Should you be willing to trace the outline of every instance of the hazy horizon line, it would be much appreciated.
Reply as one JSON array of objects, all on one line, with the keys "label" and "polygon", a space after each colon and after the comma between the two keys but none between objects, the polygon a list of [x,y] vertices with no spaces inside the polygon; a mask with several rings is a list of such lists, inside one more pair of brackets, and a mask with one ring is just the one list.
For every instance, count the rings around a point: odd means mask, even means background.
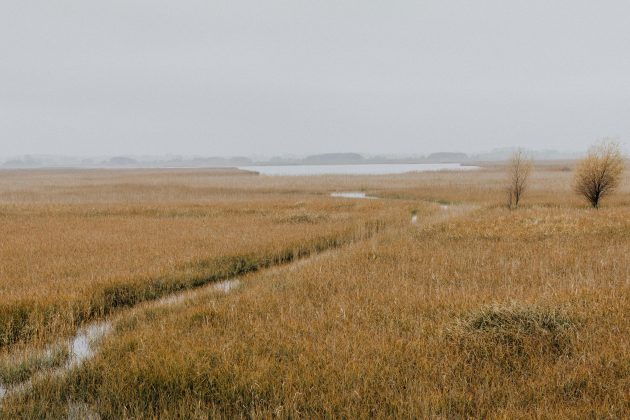
[{"label": "hazy horizon line", "polygon": [[[124,157],[149,159],[168,158],[183,158],[187,159],[204,158],[223,158],[227,159],[234,158],[265,159],[283,158],[288,159],[301,159],[315,156],[356,154],[366,158],[420,158],[442,153],[457,154],[464,154],[470,157],[498,153],[504,153],[519,150],[523,150],[530,153],[554,153],[572,155],[584,154],[589,149],[561,149],[547,148],[543,149],[514,146],[507,146],[479,151],[469,151],[449,149],[423,152],[405,152],[371,153],[354,150],[334,151],[325,151],[314,153],[293,153],[247,154],[224,154],[177,152],[149,154],[128,152],[104,153],[87,154],[36,152],[0,155],[0,159],[16,159],[29,157],[42,158],[48,157],[55,158],[82,159]],[[623,149],[625,144],[621,143]]]}]

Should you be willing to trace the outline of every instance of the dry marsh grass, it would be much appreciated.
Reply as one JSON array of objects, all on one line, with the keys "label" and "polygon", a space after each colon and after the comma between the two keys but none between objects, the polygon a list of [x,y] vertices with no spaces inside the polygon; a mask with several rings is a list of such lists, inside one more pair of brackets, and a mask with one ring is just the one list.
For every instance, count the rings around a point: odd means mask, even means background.
[{"label": "dry marsh grass", "polygon": [[[173,197],[168,191],[161,196],[151,189],[150,195],[133,174],[117,181],[109,180],[104,190],[122,190],[124,194],[137,194],[136,202],[116,201],[104,203],[94,199],[100,194],[98,185],[85,191],[86,179],[71,188],[63,183],[73,180],[61,172],[56,184],[50,180],[22,180],[21,191],[11,193],[11,200],[0,202],[0,296],[0,346],[6,346],[21,340],[35,340],[72,332],[81,322],[103,316],[115,309],[184,289],[296,259],[311,253],[334,247],[377,231],[387,222],[392,222],[407,214],[404,203],[392,208],[381,202],[338,200],[316,195],[287,195],[254,191],[250,195],[207,192],[202,196]],[[44,188],[58,194],[43,201],[26,198],[30,192],[39,197],[42,182],[51,183]]]},{"label": "dry marsh grass", "polygon": [[[253,198],[275,194],[290,196],[305,194],[314,195],[327,195],[332,191],[363,191],[371,195],[390,198],[405,198],[447,203],[471,203],[489,205],[503,205],[505,201],[506,171],[503,166],[494,165],[479,171],[443,171],[381,176],[326,176],[284,177],[255,176],[248,173],[217,172],[210,170],[147,170],[107,171],[101,170],[77,171],[0,171],[0,203],[9,205],[13,203],[66,203],[70,204],[87,203],[113,204],[150,203],[160,204],[210,200],[222,197],[247,201]],[[528,190],[523,200],[525,206],[535,205],[585,207],[583,200],[572,191],[574,162],[564,162],[556,165],[537,165],[532,170]],[[630,205],[630,171],[625,171],[619,191],[604,204],[608,207]]]},{"label": "dry marsh grass", "polygon": [[[578,207],[577,202],[563,198],[571,177],[556,179],[557,171],[532,174],[530,193],[516,212],[501,208],[503,195],[499,190],[496,203],[487,181],[500,185],[499,172],[485,171],[459,179],[451,173],[388,178],[309,180],[308,195],[318,196],[331,189],[350,190],[349,185],[363,185],[365,191],[387,195],[386,182],[392,182],[391,196],[415,197],[423,201],[378,200],[407,218],[414,209],[419,224],[393,224],[373,236],[299,264],[242,275],[242,286],[226,294],[203,294],[162,308],[138,308],[121,317],[96,357],[64,377],[38,381],[31,391],[8,396],[0,409],[4,417],[63,417],[79,407],[105,418],[313,417],[560,418],[626,418],[630,413],[630,220],[627,188],[598,211]],[[477,191],[489,190],[466,204],[443,209],[427,201],[467,202],[470,193],[464,186],[477,181]],[[258,188],[289,197],[284,179],[256,180]],[[319,226],[310,219],[316,213],[305,213],[298,226]],[[361,202],[367,215],[376,211],[372,200]],[[276,215],[271,219],[294,224],[292,216]],[[442,176],[437,186],[416,182]]]}]

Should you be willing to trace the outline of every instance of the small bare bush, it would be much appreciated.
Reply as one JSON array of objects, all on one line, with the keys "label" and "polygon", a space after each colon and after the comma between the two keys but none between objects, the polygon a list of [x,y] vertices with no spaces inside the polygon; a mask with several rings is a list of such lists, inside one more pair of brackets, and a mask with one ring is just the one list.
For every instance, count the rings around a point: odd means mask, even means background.
[{"label": "small bare bush", "polygon": [[579,162],[577,166],[574,181],[574,191],[578,194],[586,198],[591,205],[595,208],[599,208],[601,199],[615,191],[620,183],[624,168],[624,161],[619,143],[609,140],[605,140],[591,147],[586,157]]},{"label": "small bare bush", "polygon": [[509,182],[507,192],[508,208],[512,209],[517,208],[526,188],[528,179],[532,166],[532,161],[522,149],[518,149],[512,156],[508,165],[508,170]]}]

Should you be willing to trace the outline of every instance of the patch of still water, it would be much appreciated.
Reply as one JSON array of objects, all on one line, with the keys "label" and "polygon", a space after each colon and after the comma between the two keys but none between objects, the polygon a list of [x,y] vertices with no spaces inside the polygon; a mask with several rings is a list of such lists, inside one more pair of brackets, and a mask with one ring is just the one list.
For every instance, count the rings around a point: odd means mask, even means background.
[{"label": "patch of still water", "polygon": [[365,195],[367,194],[363,192],[334,192],[329,195],[332,197],[342,198],[363,199],[377,199],[377,197],[369,196]]}]

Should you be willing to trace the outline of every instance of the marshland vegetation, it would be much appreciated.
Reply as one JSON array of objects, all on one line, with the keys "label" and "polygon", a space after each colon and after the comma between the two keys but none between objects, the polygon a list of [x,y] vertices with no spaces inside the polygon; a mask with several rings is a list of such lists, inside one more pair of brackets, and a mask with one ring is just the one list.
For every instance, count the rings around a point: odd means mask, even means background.
[{"label": "marshland vegetation", "polygon": [[[309,417],[466,417],[621,418],[630,415],[630,184],[625,171],[617,191],[596,211],[590,210],[572,190],[573,162],[534,167],[517,211],[505,209],[505,167],[496,167],[468,173],[449,172],[378,176],[265,177],[238,173],[212,173],[204,171],[154,171],[0,172],[2,311],[5,321],[14,308],[22,307],[28,333],[4,336],[0,365],[3,383],[15,383],[58,364],[66,357],[61,349],[50,361],[27,357],[30,348],[38,348],[91,319],[110,319],[114,327],[92,359],[60,376],[36,378],[28,390],[7,394],[0,408],[2,416],[30,418],[97,415],[106,418]],[[165,306],[137,305],[140,301],[236,275],[241,284],[227,293],[195,293]],[[379,200],[332,198],[330,192],[360,191]],[[104,291],[121,286],[123,307],[102,298]],[[319,255],[296,264],[280,264],[307,255]]]},{"label": "marshland vegetation", "polygon": [[[314,252],[333,247],[374,231],[400,211],[381,202],[339,202],[327,197],[279,194],[274,192],[249,194],[241,192],[233,196],[223,191],[182,192],[177,184],[156,192],[153,185],[134,185],[122,180],[117,184],[93,185],[88,189],[83,185],[61,185],[56,192],[47,191],[52,197],[43,197],[32,191],[41,188],[37,180],[18,192],[2,192],[11,197],[0,205],[1,259],[0,347],[21,341],[44,339],[73,331],[83,322],[101,317],[116,309],[217,280],[228,278],[264,267],[287,262]],[[37,200],[19,199],[27,195],[36,196]]]}]

